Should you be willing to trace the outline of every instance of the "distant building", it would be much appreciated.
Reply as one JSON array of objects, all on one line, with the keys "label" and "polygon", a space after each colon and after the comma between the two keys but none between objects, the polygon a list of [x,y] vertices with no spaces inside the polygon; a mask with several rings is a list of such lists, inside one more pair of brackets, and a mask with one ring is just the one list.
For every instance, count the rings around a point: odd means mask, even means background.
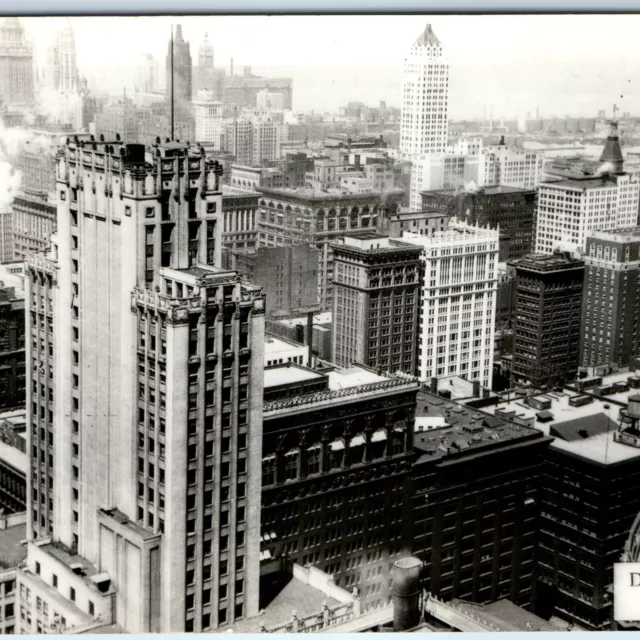
[{"label": "distant building", "polygon": [[24,291],[11,286],[7,287],[0,281],[0,410],[4,410],[24,407],[26,401],[25,380],[25,308]]},{"label": "distant building", "polygon": [[213,99],[214,95],[212,91],[199,91],[197,97],[193,101],[195,125],[195,140],[198,142],[211,142],[216,150],[223,150],[224,144],[223,105]]},{"label": "distant building", "polygon": [[583,254],[588,232],[595,230],[608,230],[629,228],[637,225],[640,196],[640,181],[637,176],[625,173],[617,129],[617,123],[612,123],[604,150],[600,158],[601,168],[593,175],[539,184],[538,196],[535,249],[537,253],[552,254],[556,249]]},{"label": "distant building", "polygon": [[3,104],[10,108],[32,106],[35,101],[34,93],[35,87],[34,77],[33,48],[27,41],[25,32],[17,17],[5,18],[0,26],[0,95]]},{"label": "distant building", "polygon": [[593,231],[587,233],[584,258],[585,268],[582,310],[580,357],[579,366],[590,367],[613,364],[622,367],[632,365],[633,359],[640,354],[640,336],[637,329],[637,316],[640,303],[640,227],[607,231]]},{"label": "distant building", "polygon": [[141,93],[150,93],[158,91],[159,85],[159,67],[158,62],[153,55],[147,53],[140,56],[137,69],[135,82],[137,91]]},{"label": "distant building", "polygon": [[175,105],[182,108],[186,108],[190,105],[193,93],[192,61],[189,42],[184,40],[182,32],[182,26],[178,24],[175,32],[169,42],[166,60],[166,99],[168,104],[173,99]]},{"label": "distant building", "polygon": [[216,91],[216,77],[214,63],[214,49],[208,36],[206,32],[198,52],[198,65],[194,74],[195,93],[204,90],[212,93],[212,98],[219,101],[222,97],[219,91]]},{"label": "distant building", "polygon": [[324,361],[330,362],[332,358],[332,312],[323,312],[312,314],[311,332],[309,332],[309,320],[308,315],[290,318],[266,320],[267,331],[274,336],[279,336],[308,346],[311,339],[312,353]]},{"label": "distant building", "polygon": [[420,286],[420,260],[421,248],[372,233],[346,236],[332,246],[334,263],[333,296],[333,356],[331,361],[339,366],[349,366],[356,363],[363,364],[373,369],[394,373],[400,371],[412,375],[416,375]]},{"label": "distant building", "polygon": [[449,65],[445,57],[442,45],[432,30],[431,25],[427,24],[424,31],[413,44],[405,61],[403,85],[403,100],[401,121],[400,152],[407,156],[417,156],[427,154],[441,154],[446,152],[448,125]]},{"label": "distant building", "polygon": [[513,381],[518,385],[529,384],[536,388],[545,388],[564,384],[576,378],[579,358],[581,313],[584,270],[584,262],[565,254],[532,254],[510,264],[516,269],[516,297],[514,329],[515,333],[512,371]]},{"label": "distant building", "polygon": [[292,364],[265,369],[262,455],[261,574],[277,570],[283,561],[313,566],[333,576],[336,585],[350,591],[357,587],[365,611],[388,603],[390,570],[394,561],[407,555],[411,544],[409,520],[410,499],[406,489],[410,476],[410,463],[413,453],[413,427],[418,383],[404,377],[383,377],[361,367],[333,370],[325,374]]},{"label": "distant building", "polygon": [[283,108],[286,110],[292,110],[292,103],[293,81],[289,78],[272,78],[253,76],[249,71],[248,75],[241,76],[231,75],[224,78],[224,95],[221,100],[227,104],[236,105],[241,108],[254,108],[258,106],[258,94],[265,90],[269,93],[280,93],[283,97]]},{"label": "distant building", "polygon": [[501,247],[499,258],[501,262],[520,258],[532,252],[534,239],[534,223],[536,199],[536,190],[504,186],[469,188],[465,190],[451,190],[429,191],[421,193],[423,210],[438,210],[465,220],[471,224],[478,224],[500,229]]},{"label": "distant building", "polygon": [[11,262],[14,260],[14,240],[12,228],[13,222],[13,214],[10,209],[6,211],[0,211],[0,264]]},{"label": "distant building", "polygon": [[484,170],[484,184],[491,186],[506,186],[524,189],[535,189],[542,180],[544,163],[544,154],[507,145],[503,136],[498,144],[483,146],[483,156],[485,165]]},{"label": "distant building", "polygon": [[285,98],[282,93],[270,92],[266,89],[263,89],[258,92],[256,99],[256,106],[260,109],[269,109],[277,111],[281,111],[284,110],[284,104]]},{"label": "distant building", "polygon": [[306,244],[280,247],[259,247],[253,252],[234,252],[232,259],[232,268],[249,281],[261,287],[266,295],[266,313],[268,318],[295,315],[305,309],[318,307],[318,250]]},{"label": "distant building", "polygon": [[223,230],[222,239],[224,248],[230,252],[239,251],[252,251],[256,249],[258,232],[257,226],[258,204],[259,198],[258,194],[245,193],[226,186],[223,190],[222,204],[223,210]]},{"label": "distant building", "polygon": [[47,69],[47,84],[49,88],[58,93],[76,93],[79,89],[79,77],[76,59],[75,39],[71,23],[67,22],[66,28],[56,31],[54,41],[48,52]]},{"label": "distant building", "polygon": [[401,240],[422,247],[422,288],[418,358],[418,375],[422,381],[454,374],[470,380],[478,380],[482,386],[490,389],[492,385],[493,351],[497,281],[498,231],[475,226],[453,219],[445,231],[439,231],[430,236],[405,232]]},{"label": "distant building", "polygon": [[401,238],[405,231],[417,234],[430,236],[439,231],[443,231],[447,228],[450,217],[448,213],[432,210],[411,213],[409,212],[399,212],[391,216],[389,222],[389,236],[393,238]]},{"label": "distant building", "polygon": [[350,193],[344,190],[334,190],[327,192],[320,192],[309,189],[269,189],[260,187],[260,214],[258,222],[260,246],[283,246],[289,244],[311,244],[318,249],[318,287],[319,303],[322,310],[328,311],[332,309],[333,261],[330,243],[347,231],[362,229],[369,231],[376,230],[386,233],[389,216],[396,212],[403,193],[397,189],[368,193]]},{"label": "distant building", "polygon": [[[139,115],[138,111],[131,98],[121,98],[116,102],[106,105],[101,112],[96,113],[95,118],[95,129],[96,135],[104,135],[105,139],[115,139],[116,134],[120,134],[125,139],[138,139],[139,131],[139,125],[138,121]],[[161,135],[161,132],[155,135]]]}]

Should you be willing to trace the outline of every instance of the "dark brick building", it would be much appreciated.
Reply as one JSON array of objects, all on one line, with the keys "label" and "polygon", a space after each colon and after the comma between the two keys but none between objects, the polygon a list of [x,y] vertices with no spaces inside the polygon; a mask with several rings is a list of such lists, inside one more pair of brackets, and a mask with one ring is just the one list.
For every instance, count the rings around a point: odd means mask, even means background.
[{"label": "dark brick building", "polygon": [[530,383],[537,388],[558,385],[576,378],[578,365],[584,262],[564,254],[557,253],[552,255],[532,254],[512,263],[516,271],[516,304],[513,318],[514,340],[512,379],[517,385]]},{"label": "dark brick building", "polygon": [[412,473],[413,554],[423,560],[422,584],[427,591],[445,600],[456,598],[485,604],[504,597],[522,606],[532,606],[535,596],[535,575],[537,532],[539,524],[539,490],[545,452],[551,439],[536,430],[513,424],[460,405],[454,407],[445,399],[420,391],[420,405],[427,416],[444,418],[449,427],[414,432],[414,444],[416,455]]},{"label": "dark brick building", "polygon": [[605,231],[592,231],[586,238],[584,289],[582,307],[582,320],[580,354],[580,366],[587,367],[613,364],[627,367],[634,357],[640,355],[640,334],[638,328],[638,319],[640,308],[640,227],[629,229]]},{"label": "dark brick building", "polygon": [[0,410],[24,407],[26,399],[25,392],[25,324],[24,297],[16,294],[16,290],[12,287],[5,289],[0,281]]},{"label": "dark brick building", "polygon": [[453,189],[422,192],[422,208],[444,212],[466,220],[473,224],[477,223],[482,226],[488,225],[495,229],[499,224],[501,240],[499,260],[504,261],[522,258],[533,250],[536,194],[535,190],[504,186],[490,186],[471,191],[458,191]]},{"label": "dark brick building", "polygon": [[390,571],[394,561],[410,553],[410,505],[409,486],[413,443],[413,427],[418,383],[402,378],[386,378],[359,367],[332,371],[326,374],[292,364],[266,368],[265,373],[265,397],[286,396],[266,402],[264,408],[261,534],[261,574],[265,575],[279,571],[288,563],[312,565],[333,576],[337,585],[348,590],[358,587],[364,609],[388,603],[390,598]]}]

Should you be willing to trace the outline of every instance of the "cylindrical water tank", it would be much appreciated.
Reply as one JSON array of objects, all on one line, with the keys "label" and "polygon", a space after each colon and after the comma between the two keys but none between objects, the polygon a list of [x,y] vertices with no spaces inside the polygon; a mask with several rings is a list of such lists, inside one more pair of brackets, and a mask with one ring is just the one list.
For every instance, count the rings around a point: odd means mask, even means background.
[{"label": "cylindrical water tank", "polygon": [[408,557],[395,561],[392,591],[393,607],[394,611],[393,626],[394,632],[400,632],[416,627],[420,620],[419,602],[420,598],[419,576],[422,563],[418,558]]},{"label": "cylindrical water tank", "polygon": [[636,419],[640,419],[640,395],[633,395],[628,398],[628,403],[627,412],[630,417]]}]

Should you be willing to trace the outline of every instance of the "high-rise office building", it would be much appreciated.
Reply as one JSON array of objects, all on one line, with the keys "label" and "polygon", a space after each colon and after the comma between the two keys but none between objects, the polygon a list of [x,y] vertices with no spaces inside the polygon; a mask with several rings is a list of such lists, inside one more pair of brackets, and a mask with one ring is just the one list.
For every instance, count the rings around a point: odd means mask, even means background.
[{"label": "high-rise office building", "polygon": [[607,230],[629,228],[637,225],[640,196],[640,179],[635,175],[624,172],[622,153],[620,147],[616,122],[611,124],[606,144],[600,159],[601,165],[597,172],[593,175],[540,184],[538,191],[536,234],[536,253],[552,254],[556,249],[580,254],[584,252],[587,233],[594,230]]},{"label": "high-rise office building", "polygon": [[75,37],[70,22],[68,22],[65,28],[56,32],[53,43],[50,48],[48,54],[47,85],[56,92],[65,93],[70,93],[77,92],[79,88],[79,78],[76,57]]},{"label": "high-rise office building", "polygon": [[484,184],[488,186],[506,186],[524,189],[535,189],[543,178],[544,154],[530,150],[507,145],[503,135],[499,143],[485,146],[482,151],[484,162]]},{"label": "high-rise office building", "polygon": [[577,373],[580,342],[580,331],[584,262],[569,255],[570,254],[532,254],[512,263],[516,270],[516,300],[514,318],[514,337],[512,379],[516,384],[530,384],[537,388],[560,385],[574,379]]},{"label": "high-rise office building", "polygon": [[497,267],[499,236],[498,231],[452,219],[446,231],[437,231],[429,236],[405,232],[401,240],[422,247],[422,288],[418,358],[418,375],[421,380],[457,375],[469,380],[478,380],[482,387],[491,388],[493,372],[493,348],[495,324],[497,281]]},{"label": "high-rise office building", "polygon": [[614,364],[622,367],[627,366],[640,354],[640,337],[638,333],[637,320],[640,303],[640,227],[609,231],[594,231],[587,234],[585,256],[585,268],[581,331],[580,366],[587,367]]},{"label": "high-rise office building", "polygon": [[158,63],[153,55],[147,53],[140,56],[136,72],[136,76],[135,80],[136,90],[144,93],[157,91],[159,83],[159,72]]},{"label": "high-rise office building", "polygon": [[417,360],[417,341],[420,295],[420,260],[421,248],[370,232],[343,236],[342,241],[333,245],[334,272],[333,289],[333,353],[332,362],[341,366],[349,366],[353,363],[363,364],[374,369],[391,372],[401,371],[415,376]]},{"label": "high-rise office building", "polygon": [[[198,64],[196,74],[196,86],[198,91],[205,90],[214,92],[215,85],[214,50],[207,33],[205,33],[203,41],[198,52]],[[217,99],[221,98],[218,94]]]},{"label": "high-rise office building", "polygon": [[223,103],[215,101],[213,92],[208,90],[199,90],[197,97],[193,100],[196,142],[208,142],[212,143],[215,150],[223,150],[224,144],[224,134],[225,130],[223,118]]},{"label": "high-rise office building", "polygon": [[17,18],[5,18],[0,28],[0,94],[4,105],[9,107],[18,106],[31,106],[34,102],[34,81],[33,48],[27,40],[26,35],[22,26]]},{"label": "high-rise office building", "polygon": [[0,279],[0,410],[14,409],[24,407],[25,399],[25,307],[24,292],[15,287],[5,286]]},{"label": "high-rise office building", "polygon": [[14,261],[14,237],[12,228],[13,224],[13,215],[11,209],[4,211],[0,211],[0,264]]},{"label": "high-rise office building", "polygon": [[168,50],[166,58],[166,98],[167,102],[173,101],[175,107],[185,109],[190,106],[193,92],[193,76],[192,61],[189,42],[184,39],[181,25],[177,25],[176,30],[168,44]]},{"label": "high-rise office building", "polygon": [[[220,166],[200,151],[175,142],[157,146],[148,154],[142,145],[117,142],[70,143],[60,149],[57,168],[58,223],[50,254],[30,256],[27,278],[28,448],[32,455],[28,486],[28,558],[17,579],[34,597],[19,602],[29,614],[22,631],[34,631],[37,624],[65,623],[68,629],[86,627],[98,618],[133,632],[201,631],[257,613],[259,561],[264,315],[264,297],[259,289],[240,283],[235,273],[220,269],[222,235]],[[48,621],[35,601],[49,608]]]},{"label": "high-rise office building", "polygon": [[427,154],[441,154],[446,151],[448,130],[449,65],[445,57],[442,45],[434,33],[429,23],[424,31],[413,44],[404,64],[403,99],[400,140],[400,152],[408,156],[417,156]]}]

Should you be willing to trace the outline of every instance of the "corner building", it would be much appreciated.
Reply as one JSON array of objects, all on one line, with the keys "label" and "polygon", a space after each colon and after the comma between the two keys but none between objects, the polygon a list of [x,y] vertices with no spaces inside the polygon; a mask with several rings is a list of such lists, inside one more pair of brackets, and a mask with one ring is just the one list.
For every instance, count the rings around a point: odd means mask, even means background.
[{"label": "corner building", "polygon": [[48,605],[48,618],[34,608],[30,619],[48,629],[77,630],[92,624],[99,615],[103,624],[116,624],[130,632],[173,632],[213,630],[222,622],[257,615],[259,536],[264,317],[264,297],[258,289],[241,285],[235,273],[221,270],[222,208],[218,163],[184,145],[170,142],[147,153],[142,145],[80,141],[61,147],[57,159],[58,226],[49,255],[36,254],[28,260],[27,295],[29,451],[35,451],[28,480],[28,557],[17,578]]}]

